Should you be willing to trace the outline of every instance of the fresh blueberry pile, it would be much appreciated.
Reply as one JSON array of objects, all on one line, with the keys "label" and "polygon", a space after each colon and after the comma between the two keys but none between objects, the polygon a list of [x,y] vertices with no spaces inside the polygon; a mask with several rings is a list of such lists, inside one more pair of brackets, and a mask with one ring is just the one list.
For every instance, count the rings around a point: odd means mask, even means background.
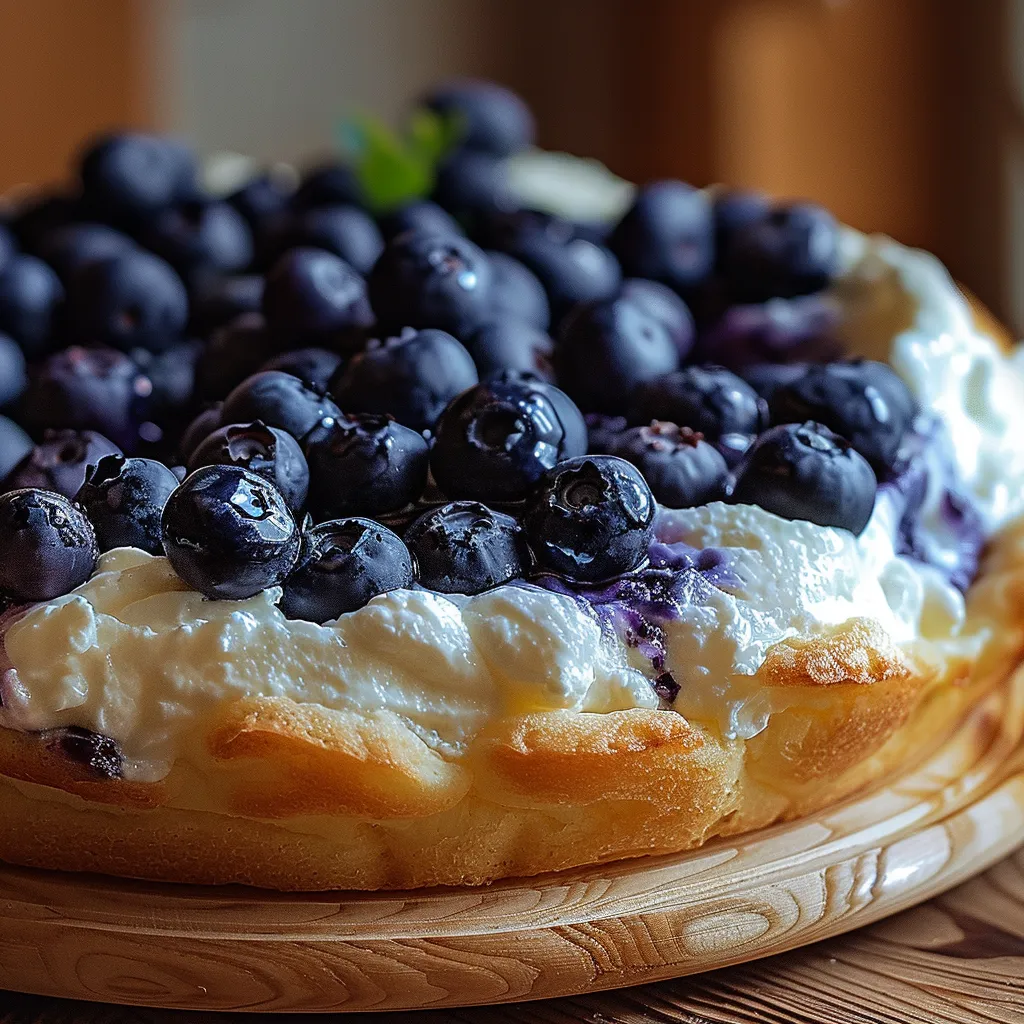
[{"label": "fresh blueberry pile", "polygon": [[837,269],[838,227],[826,211],[808,204],[774,205],[758,193],[701,191],[674,180],[645,185],[616,224],[578,223],[518,204],[503,172],[506,159],[534,141],[533,119],[519,98],[494,84],[464,81],[435,89],[420,105],[457,119],[463,135],[439,163],[433,195],[374,209],[350,165],[320,165],[293,188],[267,173],[224,198],[203,190],[194,153],[173,140],[138,134],[111,135],[88,145],[73,184],[6,210],[0,229],[0,587],[9,602],[57,597],[89,578],[99,551],[127,544],[167,556],[182,580],[211,598],[238,599],[281,585],[284,614],[323,622],[414,581],[442,592],[476,593],[510,580],[553,575],[590,587],[647,566],[657,503],[682,508],[719,500],[757,504],[775,513],[860,533],[872,512],[877,485],[902,473],[917,409],[901,380],[883,364],[839,358],[835,307],[825,291]]}]

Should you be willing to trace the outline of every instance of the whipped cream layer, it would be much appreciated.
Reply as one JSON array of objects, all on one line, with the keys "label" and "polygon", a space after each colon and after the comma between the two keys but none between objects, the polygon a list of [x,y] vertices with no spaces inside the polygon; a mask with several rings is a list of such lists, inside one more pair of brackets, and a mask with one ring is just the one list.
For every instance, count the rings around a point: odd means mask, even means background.
[{"label": "whipped cream layer", "polygon": [[[495,716],[556,709],[602,712],[624,708],[668,706],[731,735],[751,736],[763,728],[772,710],[752,679],[771,645],[790,635],[809,635],[857,616],[875,619],[899,644],[949,640],[962,631],[965,599],[936,567],[954,546],[939,487],[927,497],[922,528],[938,551],[930,565],[898,555],[896,540],[904,510],[898,487],[881,487],[872,519],[860,539],[842,531],[781,519],[756,507],[716,503],[688,510],[659,510],[653,555],[665,567],[638,584],[596,593],[515,583],[475,597],[452,597],[419,590],[395,591],[325,627],[286,619],[276,607],[277,589],[240,602],[210,601],[187,589],[165,560],[125,548],[105,554],[93,578],[71,594],[29,610],[6,630],[8,667],[0,683],[0,725],[29,731],[76,725],[110,737],[122,745],[129,777],[157,778],[177,760],[197,758],[220,707],[246,695],[278,696],[340,709],[390,708],[446,756],[455,756]],[[1024,360],[976,331],[967,304],[938,260],[890,241],[844,233],[845,272],[833,290],[844,306],[846,341],[851,352],[890,360],[924,408],[948,427],[950,460],[991,532],[1020,513],[1024,488]]]}]

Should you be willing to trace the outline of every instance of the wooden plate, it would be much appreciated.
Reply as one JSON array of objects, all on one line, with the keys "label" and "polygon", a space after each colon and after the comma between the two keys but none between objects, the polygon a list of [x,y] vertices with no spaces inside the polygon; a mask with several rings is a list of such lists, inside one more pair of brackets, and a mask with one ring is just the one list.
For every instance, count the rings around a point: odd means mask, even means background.
[{"label": "wooden plate", "polygon": [[374,894],[273,894],[241,888],[198,888],[0,868],[0,989],[138,1005],[204,1010],[324,1011],[442,1007],[560,996],[665,979],[771,954],[858,927],[932,896],[997,862],[1024,838],[1024,681],[1022,670],[975,708],[959,730],[922,763],[879,788],[812,817],[683,855],[629,861],[481,888]]}]

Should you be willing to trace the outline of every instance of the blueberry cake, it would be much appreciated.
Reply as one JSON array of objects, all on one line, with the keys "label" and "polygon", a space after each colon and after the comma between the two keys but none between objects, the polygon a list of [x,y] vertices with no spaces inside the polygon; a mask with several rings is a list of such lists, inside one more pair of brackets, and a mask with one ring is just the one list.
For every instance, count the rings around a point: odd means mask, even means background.
[{"label": "blueberry cake", "polygon": [[516,96],[485,82],[451,82],[420,104],[459,130],[434,172],[432,193],[375,202],[358,165],[335,161],[294,180],[259,172],[223,191],[203,186],[193,153],[168,139],[114,134],[89,145],[68,188],[10,205],[0,227],[0,592],[0,857],[18,864],[201,883],[237,882],[287,890],[468,884],[686,848],[809,813],[919,758],[1018,662],[1024,643],[1024,361],[995,323],[962,293],[934,257],[842,226],[818,206],[668,180],[634,188],[587,164],[533,150],[531,114]]}]

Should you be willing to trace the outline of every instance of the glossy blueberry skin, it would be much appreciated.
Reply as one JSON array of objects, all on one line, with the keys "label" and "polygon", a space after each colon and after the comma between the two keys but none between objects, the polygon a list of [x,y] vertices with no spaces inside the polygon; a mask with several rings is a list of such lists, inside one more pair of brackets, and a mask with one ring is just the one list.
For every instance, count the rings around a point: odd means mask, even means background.
[{"label": "glossy blueberry skin", "polygon": [[242,600],[281,583],[293,569],[300,550],[301,533],[282,495],[266,480],[237,466],[204,466],[188,476],[171,495],[165,507],[162,522],[164,550],[174,569],[186,584],[213,599]]},{"label": "glossy blueberry skin", "polygon": [[824,426],[809,421],[803,424],[783,424],[771,428],[760,436],[737,470],[731,500],[736,503],[753,504],[782,517],[793,520],[806,520],[819,525],[846,529],[858,536],[862,532],[872,513],[877,487],[875,475],[867,461],[846,441]]},{"label": "glossy blueberry skin", "polygon": [[128,235],[102,223],[81,222],[60,227],[42,236],[37,252],[56,272],[62,281],[67,283],[82,266],[95,260],[119,256],[135,250],[136,245]]},{"label": "glossy blueberry skin", "polygon": [[259,370],[275,370],[287,373],[297,377],[305,383],[315,389],[327,390],[329,382],[342,365],[343,357],[338,353],[322,348],[311,347],[293,350],[279,354],[262,365]]},{"label": "glossy blueberry skin", "polygon": [[588,436],[582,414],[564,393],[543,382],[508,375],[473,387],[452,400],[437,422],[435,443],[429,457],[434,480],[448,498],[500,503],[524,499],[538,479],[560,461],[585,454]]},{"label": "glossy blueberry skin", "polygon": [[262,371],[241,382],[226,398],[222,410],[223,424],[244,423],[260,420],[265,424],[285,431],[298,440],[305,438],[313,429],[328,421],[335,421],[341,418],[341,411],[330,397],[309,387],[296,377],[279,371]]},{"label": "glossy blueberry skin", "polygon": [[132,221],[177,202],[191,197],[197,193],[197,165],[193,154],[178,141],[136,132],[98,138],[83,154],[80,169],[83,190],[87,204],[99,214],[120,221]]},{"label": "glossy blueberry skin", "polygon": [[490,294],[490,315],[496,319],[512,317],[522,320],[542,331],[548,331],[551,324],[551,307],[544,287],[538,277],[521,262],[506,253],[489,249],[486,253],[491,265],[492,275]]},{"label": "glossy blueberry skin", "polygon": [[464,130],[459,141],[462,147],[499,156],[509,156],[533,144],[536,133],[533,117],[529,108],[520,97],[510,90],[493,82],[460,77],[437,85],[421,99],[422,105],[446,117],[455,117]]},{"label": "glossy blueberry skin", "polygon": [[544,475],[528,502],[523,523],[533,555],[541,568],[580,582],[598,582],[630,572],[645,560],[652,535],[656,504],[650,488],[639,471],[630,462],[608,455],[588,455],[564,461]]},{"label": "glossy blueberry skin", "polygon": [[46,601],[68,593],[88,579],[94,569],[98,553],[94,531],[86,516],[63,495],[29,487],[0,495],[0,591],[16,602]]},{"label": "glossy blueberry skin", "polygon": [[50,348],[56,310],[64,297],[64,289],[55,272],[43,261],[31,255],[16,255],[0,272],[0,330],[16,340],[29,359],[39,357]]},{"label": "glossy blueberry skin", "polygon": [[174,473],[162,463],[147,459],[106,456],[92,469],[75,499],[92,523],[100,552],[126,546],[136,547],[155,555],[163,554],[161,522],[164,506],[179,482]]},{"label": "glossy blueberry skin", "polygon": [[318,524],[305,533],[298,565],[284,583],[280,607],[286,617],[323,624],[349,612],[356,611],[378,595],[413,586],[414,578],[410,553],[401,538],[378,522],[364,518],[344,518]]},{"label": "glossy blueberry skin", "polygon": [[235,465],[263,477],[275,486],[291,509],[296,512],[304,507],[308,495],[310,475],[306,460],[298,443],[290,434],[257,421],[252,423],[236,423],[221,427],[206,436],[193,450],[187,464],[190,473],[205,465]]},{"label": "glossy blueberry skin", "polygon": [[555,343],[544,331],[523,320],[508,315],[488,321],[466,337],[464,344],[475,362],[481,381],[508,370],[530,375],[552,383],[555,377],[552,361]]},{"label": "glossy blueberry skin", "polygon": [[299,213],[293,222],[283,232],[281,240],[288,249],[301,246],[321,249],[334,253],[363,276],[368,275],[384,248],[383,236],[375,221],[361,208],[350,204],[319,207]]},{"label": "glossy blueberry skin", "polygon": [[477,502],[459,501],[440,506],[425,513],[407,529],[404,539],[412,555],[416,578],[423,587],[443,593],[477,594],[523,576],[530,563],[521,526],[513,517],[493,510]]},{"label": "glossy blueberry skin", "polygon": [[186,426],[179,439],[177,452],[178,458],[183,464],[187,464],[195,450],[203,440],[220,427],[222,423],[221,411],[223,404],[219,402],[211,405],[199,412]]},{"label": "glossy blueberry skin", "polygon": [[34,445],[30,437],[21,427],[8,417],[0,415],[0,481],[4,481],[12,471],[33,449]]},{"label": "glossy blueberry skin", "polygon": [[690,508],[724,498],[728,471],[726,460],[718,450],[689,428],[680,428],[674,424],[655,421],[649,425],[631,428],[615,436],[609,445],[609,454],[625,459],[637,467],[648,483],[655,498],[660,504],[672,508]]},{"label": "glossy blueberry skin", "polygon": [[105,437],[93,431],[51,430],[44,433],[43,440],[26,454],[3,481],[2,490],[7,491],[23,488],[37,488],[55,492],[71,499],[76,495],[85,481],[89,469],[95,466],[104,455],[122,455],[121,450]]},{"label": "glossy blueberry skin", "polygon": [[346,412],[374,413],[393,416],[399,423],[418,431],[430,429],[450,400],[479,381],[471,355],[455,338],[440,330],[405,331],[402,336],[369,343],[364,351],[357,353],[331,382],[330,390]]},{"label": "glossy blueberry skin", "polygon": [[686,303],[670,288],[656,281],[639,278],[630,278],[623,281],[619,295],[642,309],[665,327],[677,349],[681,360],[685,360],[693,349],[695,337],[694,319]]},{"label": "glossy blueberry skin", "polygon": [[633,204],[613,231],[609,244],[627,276],[655,280],[683,293],[701,283],[713,271],[715,256],[715,227],[712,203],[705,193],[680,181],[666,180],[651,183],[639,189]]},{"label": "glossy blueberry skin", "polygon": [[213,332],[243,314],[262,312],[264,281],[263,276],[252,274],[216,276],[208,278],[194,288],[192,292],[190,326],[200,336],[207,337]]},{"label": "glossy blueberry skin", "polygon": [[203,275],[241,273],[253,261],[254,243],[248,223],[234,207],[223,201],[190,200],[161,210],[149,218],[141,235],[145,245],[168,262],[185,281],[194,282]]},{"label": "glossy blueberry skin", "polygon": [[292,197],[291,204],[295,210],[304,210],[319,207],[341,204],[363,205],[363,195],[354,171],[350,166],[338,163],[328,163],[312,168],[306,172],[298,188]]},{"label": "glossy blueberry skin", "polygon": [[131,455],[140,445],[139,427],[148,417],[153,387],[151,381],[127,355],[114,349],[90,349],[71,347],[51,356],[34,370],[20,405],[23,426],[38,437],[47,428],[98,431]]},{"label": "glossy blueberry skin", "polygon": [[0,406],[11,406],[24,392],[28,385],[28,373],[24,353],[18,344],[9,336],[0,333]]},{"label": "glossy blueberry skin", "polygon": [[788,298],[820,291],[829,284],[838,267],[838,225],[826,210],[812,204],[792,204],[773,209],[766,217],[750,222],[735,230],[722,256],[723,270],[734,301],[749,303],[763,302],[775,297]]},{"label": "glossy blueberry skin", "polygon": [[437,168],[432,200],[449,213],[471,221],[497,210],[505,209],[513,203],[504,160],[491,154],[462,148],[448,155]]},{"label": "glossy blueberry skin", "polygon": [[615,413],[621,411],[627,397],[640,385],[675,371],[680,361],[679,352],[665,325],[636,303],[623,297],[579,307],[565,323],[556,353],[556,365],[559,380],[582,409],[587,412]]},{"label": "glossy blueberry skin", "polygon": [[263,310],[268,327],[282,342],[282,347],[298,347],[311,344],[333,347],[350,347],[362,339],[364,329],[372,323],[373,319],[365,281],[354,269],[334,254],[321,249],[301,247],[286,252],[272,267],[266,279]]},{"label": "glossy blueberry skin", "polygon": [[182,280],[166,261],[148,252],[137,250],[123,255],[86,263],[69,281],[66,319],[72,338],[82,344],[101,344],[127,351],[137,348],[160,351],[177,341],[188,320],[188,297]]},{"label": "glossy blueberry skin", "polygon": [[868,461],[879,478],[886,476],[896,465],[902,443],[918,411],[916,403],[901,378],[886,364],[865,360],[856,360],[808,367],[805,373],[788,384],[775,388],[769,403],[773,423],[792,423],[812,419],[827,426],[843,437]]},{"label": "glossy blueberry skin", "polygon": [[420,498],[427,484],[429,448],[422,435],[381,414],[345,415],[330,426],[314,432],[306,444],[306,456],[309,463],[311,479],[310,509],[317,520],[329,520],[354,515],[376,516],[401,509]]},{"label": "glossy blueberry skin", "polygon": [[405,327],[441,329],[459,337],[465,336],[485,320],[489,311],[490,265],[485,253],[466,238],[450,235],[422,235],[414,232],[399,236],[390,242],[371,273],[368,281],[370,300],[382,331],[398,331]]},{"label": "glossy blueberry skin", "polygon": [[464,233],[458,222],[437,203],[424,199],[412,201],[382,216],[378,223],[383,236],[387,241],[409,231],[432,235],[443,234],[463,235]]},{"label": "glossy blueberry skin", "polygon": [[647,382],[633,393],[633,423],[641,424],[656,420],[671,422],[699,432],[712,442],[727,434],[756,434],[767,425],[767,408],[751,386],[735,374],[719,366],[687,366],[675,372]]},{"label": "glossy blueberry skin", "polygon": [[206,401],[222,399],[242,381],[256,372],[270,359],[279,354],[281,347],[277,338],[267,327],[261,314],[249,313],[237,317],[226,325],[214,332],[207,346],[200,354],[196,367],[195,389],[197,397]]}]

